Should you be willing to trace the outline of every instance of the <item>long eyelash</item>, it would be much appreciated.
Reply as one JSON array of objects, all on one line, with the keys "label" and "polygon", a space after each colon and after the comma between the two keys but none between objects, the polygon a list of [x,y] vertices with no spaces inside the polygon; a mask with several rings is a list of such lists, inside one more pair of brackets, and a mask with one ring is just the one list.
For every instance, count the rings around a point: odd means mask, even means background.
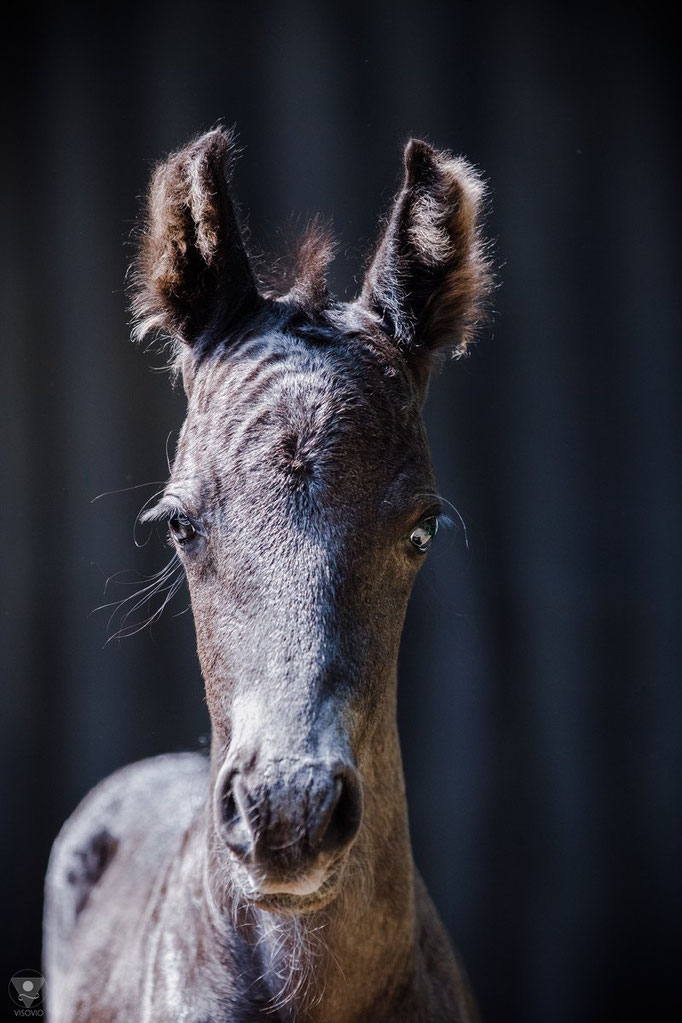
[{"label": "long eyelash", "polygon": [[454,513],[454,518],[449,515],[444,509],[434,513],[438,521],[439,527],[449,528],[454,527],[460,527],[463,533],[465,546],[468,552],[470,549],[468,532],[466,523],[461,513],[454,504],[439,494],[434,493],[419,495],[421,496],[430,497],[442,504],[448,506]]}]

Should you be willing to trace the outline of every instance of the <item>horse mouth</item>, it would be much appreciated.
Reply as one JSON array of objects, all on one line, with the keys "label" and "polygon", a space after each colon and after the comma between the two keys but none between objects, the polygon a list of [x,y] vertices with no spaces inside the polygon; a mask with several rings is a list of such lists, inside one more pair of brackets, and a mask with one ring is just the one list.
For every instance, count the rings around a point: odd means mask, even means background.
[{"label": "horse mouth", "polygon": [[245,901],[254,906],[284,915],[315,911],[328,904],[337,894],[343,867],[343,862],[338,862],[331,867],[318,867],[305,876],[289,882],[268,880],[264,877],[255,881],[249,874],[248,885],[244,886],[242,893]]},{"label": "horse mouth", "polygon": [[329,872],[326,867],[318,866],[313,870],[292,881],[272,881],[266,877],[256,882],[254,886],[259,895],[291,895],[303,897],[315,894],[325,882]]}]

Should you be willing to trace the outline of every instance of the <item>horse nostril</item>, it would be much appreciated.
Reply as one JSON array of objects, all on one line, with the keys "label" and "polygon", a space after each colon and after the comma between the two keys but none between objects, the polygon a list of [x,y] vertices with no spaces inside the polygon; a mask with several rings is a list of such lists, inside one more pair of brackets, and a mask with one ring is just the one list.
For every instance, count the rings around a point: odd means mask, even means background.
[{"label": "horse nostril", "polygon": [[232,772],[226,778],[217,798],[217,814],[224,840],[228,846],[239,858],[244,859],[248,856],[252,846],[252,836],[240,804],[236,789],[240,782],[237,772]]},{"label": "horse nostril", "polygon": [[355,837],[359,829],[362,816],[362,798],[360,782],[355,771],[351,769],[344,769],[336,773],[335,780],[335,793],[332,804],[325,817],[325,823],[320,835],[320,850],[326,852],[336,852],[348,846]]},{"label": "horse nostril", "polygon": [[222,820],[228,827],[236,822],[239,815],[237,808],[233,790],[231,786],[223,794],[221,801],[221,816]]}]

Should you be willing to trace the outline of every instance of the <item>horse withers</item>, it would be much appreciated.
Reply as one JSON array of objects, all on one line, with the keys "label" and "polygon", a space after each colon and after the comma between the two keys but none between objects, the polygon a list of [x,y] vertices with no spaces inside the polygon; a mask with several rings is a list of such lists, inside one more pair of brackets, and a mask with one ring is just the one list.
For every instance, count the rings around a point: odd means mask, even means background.
[{"label": "horse withers", "polygon": [[278,292],[260,287],[246,251],[228,186],[235,144],[221,127],[200,137],[158,166],[151,181],[133,283],[137,338],[159,331],[173,341],[173,365],[187,393],[187,414],[164,495],[145,517],[164,521],[188,580],[212,730],[210,759],[197,754],[164,755],[124,768],[95,787],[64,826],[53,848],[46,884],[45,965],[51,1023],[306,1021],[349,1023],[473,1021],[474,1002],[440,920],[413,863],[396,720],[397,656],[407,602],[415,577],[433,542],[443,510],[433,475],[421,414],[430,374],[441,353],[464,353],[480,318],[490,276],[478,225],[483,186],[470,164],[412,139],[404,152],[404,180],[355,301],[334,302],[324,282],[332,241],[314,224],[298,247],[292,282]]}]

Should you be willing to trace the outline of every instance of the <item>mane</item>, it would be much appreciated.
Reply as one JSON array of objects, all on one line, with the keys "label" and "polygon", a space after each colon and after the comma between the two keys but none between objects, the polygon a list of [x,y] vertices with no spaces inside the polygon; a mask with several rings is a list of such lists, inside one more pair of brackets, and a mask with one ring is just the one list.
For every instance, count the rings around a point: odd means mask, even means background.
[{"label": "mane", "polygon": [[338,247],[331,225],[323,222],[319,217],[314,217],[300,233],[286,239],[284,255],[278,259],[269,258],[264,269],[259,275],[263,288],[263,293],[266,297],[291,304],[310,314],[319,313],[331,304],[326,277],[327,268],[333,259]]}]

